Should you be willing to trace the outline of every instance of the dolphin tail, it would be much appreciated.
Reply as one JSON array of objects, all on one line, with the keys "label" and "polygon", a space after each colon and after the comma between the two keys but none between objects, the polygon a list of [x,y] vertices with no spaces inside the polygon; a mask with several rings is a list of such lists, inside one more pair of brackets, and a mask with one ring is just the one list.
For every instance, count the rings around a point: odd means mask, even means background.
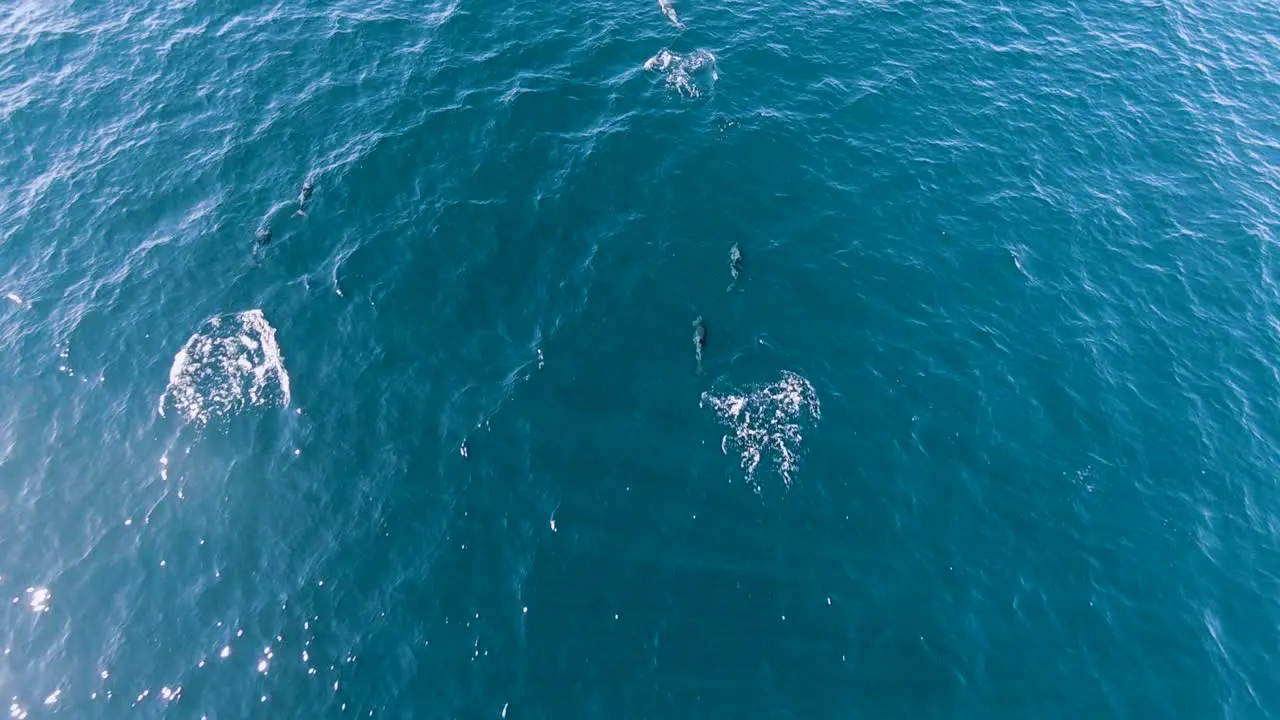
[{"label": "dolphin tail", "polygon": [[294,213],[295,218],[296,217],[305,217],[307,216],[305,212],[301,208]]}]

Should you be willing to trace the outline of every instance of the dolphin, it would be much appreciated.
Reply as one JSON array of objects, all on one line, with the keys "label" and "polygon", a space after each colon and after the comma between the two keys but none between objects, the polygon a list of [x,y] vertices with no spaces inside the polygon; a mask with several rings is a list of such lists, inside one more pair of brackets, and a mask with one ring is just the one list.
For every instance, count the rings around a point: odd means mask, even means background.
[{"label": "dolphin", "polygon": [[308,177],[304,182],[297,200],[298,208],[295,214],[297,216],[306,216],[305,207],[314,190],[314,185]]},{"label": "dolphin", "polygon": [[672,0],[658,0],[659,6],[664,16],[677,28],[684,28],[683,23],[679,20],[675,9]]},{"label": "dolphin", "polygon": [[705,321],[702,316],[698,316],[692,323],[693,331],[693,342],[695,350],[695,357],[697,365],[697,372],[699,375],[703,374],[703,351],[705,347],[707,339],[707,333]]},{"label": "dolphin", "polygon": [[252,257],[255,264],[259,261],[259,252],[268,245],[270,244],[273,238],[272,231],[269,223],[260,227],[255,233],[252,249]]},{"label": "dolphin", "polygon": [[737,243],[734,243],[729,252],[729,267],[731,278],[731,282],[726,291],[734,289],[737,285],[743,262],[742,254]]}]

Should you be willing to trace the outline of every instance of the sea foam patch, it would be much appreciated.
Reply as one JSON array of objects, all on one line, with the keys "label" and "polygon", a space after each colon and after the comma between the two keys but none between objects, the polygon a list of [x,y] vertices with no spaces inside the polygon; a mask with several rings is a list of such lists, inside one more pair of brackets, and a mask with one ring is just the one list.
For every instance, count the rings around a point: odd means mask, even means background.
[{"label": "sea foam patch", "polygon": [[218,417],[237,414],[251,407],[273,405],[288,406],[290,402],[290,382],[276,338],[276,332],[259,308],[232,314],[216,316],[206,321],[176,354],[170,370],[168,385],[160,400],[159,411],[164,416],[167,409],[174,409],[187,422],[201,426]]},{"label": "sea foam patch", "polygon": [[740,454],[741,466],[748,482],[759,487],[757,474],[761,461],[767,458],[787,486],[791,485],[799,466],[804,429],[813,425],[821,416],[820,403],[812,384],[795,373],[784,371],[778,381],[768,384],[758,384],[740,388],[716,388],[702,395],[701,404],[714,410],[720,421],[731,431],[722,438],[721,448],[727,455],[731,448]]}]

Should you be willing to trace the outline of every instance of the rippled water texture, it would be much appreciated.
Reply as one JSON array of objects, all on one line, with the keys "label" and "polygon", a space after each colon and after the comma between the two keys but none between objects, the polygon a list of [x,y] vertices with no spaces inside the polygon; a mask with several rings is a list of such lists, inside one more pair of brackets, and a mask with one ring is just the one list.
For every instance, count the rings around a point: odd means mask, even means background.
[{"label": "rippled water texture", "polygon": [[[1280,493],[1277,236],[1280,10],[1261,2],[748,2],[519,3],[364,0],[283,3],[20,0],[0,7],[0,599],[0,699],[14,717],[818,718],[1264,718],[1280,714]],[[697,374],[689,324],[706,318],[704,374]],[[741,248],[741,277],[731,278],[729,249]]]}]

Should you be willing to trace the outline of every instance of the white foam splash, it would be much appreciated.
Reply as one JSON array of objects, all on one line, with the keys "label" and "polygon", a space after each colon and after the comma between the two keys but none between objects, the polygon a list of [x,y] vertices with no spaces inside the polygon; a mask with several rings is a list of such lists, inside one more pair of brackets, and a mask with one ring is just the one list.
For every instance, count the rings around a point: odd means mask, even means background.
[{"label": "white foam splash", "polygon": [[176,354],[169,375],[169,383],[159,405],[161,416],[170,405],[188,422],[202,426],[215,417],[238,413],[247,408],[275,403],[287,408],[291,399],[289,379],[273,329],[259,308],[228,315],[216,316],[207,321]]},{"label": "white foam splash", "polygon": [[715,56],[711,52],[700,49],[686,55],[680,55],[665,48],[645,62],[644,70],[665,73],[667,85],[675,89],[685,97],[695,98],[710,90],[718,78],[718,73]]},{"label": "white foam splash", "polygon": [[702,393],[702,405],[711,407],[733,434],[723,436],[721,447],[726,454],[731,442],[741,454],[741,465],[747,481],[758,486],[756,472],[763,455],[770,454],[785,485],[790,486],[797,469],[802,440],[802,427],[820,419],[820,404],[815,390],[809,382],[797,374],[784,371],[780,380],[769,385],[753,385],[741,391],[731,389],[724,394]]},{"label": "white foam splash", "polygon": [[41,613],[48,611],[52,595],[50,591],[47,587],[28,587],[26,590],[29,608],[34,612]]},{"label": "white foam splash", "polygon": [[6,299],[20,306],[24,304],[23,298],[14,292],[10,292],[5,295],[5,299]]}]

